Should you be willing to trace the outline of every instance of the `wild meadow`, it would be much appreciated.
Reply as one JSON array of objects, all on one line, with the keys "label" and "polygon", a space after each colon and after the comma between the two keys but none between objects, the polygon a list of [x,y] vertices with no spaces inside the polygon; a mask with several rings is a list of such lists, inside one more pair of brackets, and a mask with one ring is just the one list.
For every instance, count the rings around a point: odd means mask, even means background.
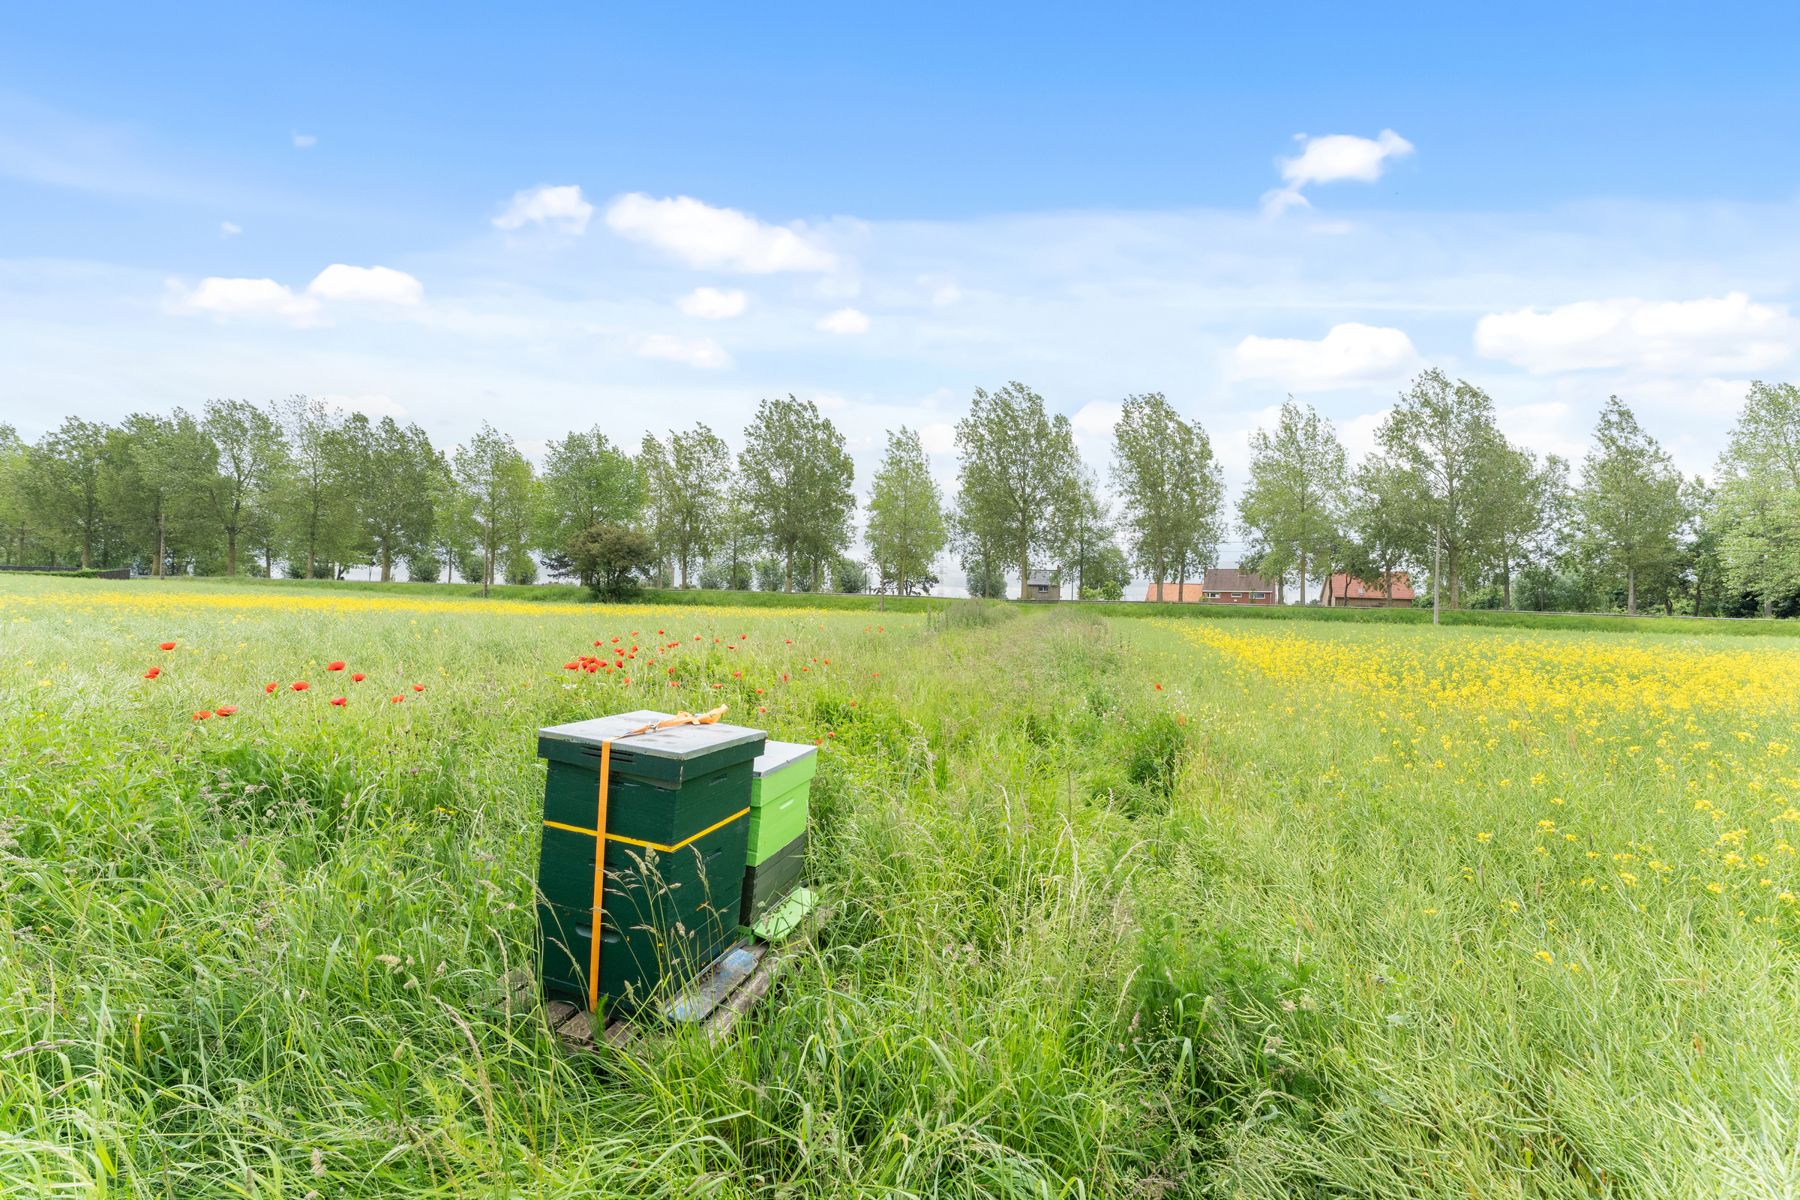
[{"label": "wild meadow", "polygon": [[[0,579],[0,1192],[25,1196],[233,1197],[944,1196],[1069,1197],[1778,1197],[1800,1192],[1800,639],[1098,614],[961,603],[909,612],[512,602],[375,590]],[[810,872],[834,917],[764,1003],[719,1044],[685,1033],[571,1058],[499,981],[530,959],[542,770],[534,751],[538,726],[626,709],[723,705],[734,720],[821,745]]]}]

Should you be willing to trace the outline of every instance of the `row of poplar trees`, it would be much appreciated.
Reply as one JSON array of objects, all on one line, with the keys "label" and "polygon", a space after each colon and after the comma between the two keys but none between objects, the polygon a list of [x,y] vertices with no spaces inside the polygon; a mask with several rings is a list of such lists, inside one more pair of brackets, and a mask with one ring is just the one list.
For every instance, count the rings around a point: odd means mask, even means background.
[{"label": "row of poplar trees", "polygon": [[12,565],[129,566],[147,573],[335,575],[367,565],[389,580],[403,562],[409,579],[533,583],[541,567],[566,578],[575,539],[597,527],[638,531],[649,543],[648,582],[685,587],[930,591],[941,554],[955,548],[974,596],[1005,595],[1007,576],[1053,571],[1073,595],[1118,599],[1134,572],[1160,585],[1199,578],[1234,531],[1249,545],[1244,564],[1306,598],[1315,582],[1339,571],[1377,584],[1402,569],[1427,578],[1443,603],[1534,608],[1775,612],[1800,600],[1800,389],[1755,383],[1712,481],[1685,477],[1619,399],[1606,402],[1578,478],[1558,456],[1539,457],[1500,434],[1491,399],[1477,387],[1429,370],[1412,382],[1377,431],[1375,451],[1353,466],[1329,421],[1290,399],[1272,428],[1253,432],[1248,484],[1231,512],[1209,435],[1156,393],[1125,397],[1115,429],[1109,500],[1078,452],[1071,424],[1022,383],[976,392],[954,435],[960,470],[955,501],[947,504],[915,430],[892,431],[862,509],[868,564],[848,558],[859,506],[845,437],[813,403],[789,397],[760,402],[737,455],[704,423],[623,446],[596,428],[548,443],[540,468],[492,425],[445,454],[416,425],[340,412],[304,397],[265,406],[215,400],[198,413],[136,414],[113,426],[72,418],[31,445],[0,425],[0,558]]}]

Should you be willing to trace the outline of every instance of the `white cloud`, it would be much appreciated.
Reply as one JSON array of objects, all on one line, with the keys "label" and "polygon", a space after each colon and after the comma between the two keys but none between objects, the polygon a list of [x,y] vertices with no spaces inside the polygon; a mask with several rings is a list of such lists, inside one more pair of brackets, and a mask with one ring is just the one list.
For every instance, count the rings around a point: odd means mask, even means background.
[{"label": "white cloud", "polygon": [[311,149],[317,145],[318,139],[316,135],[297,132],[291,134],[292,145],[298,149]]},{"label": "white cloud", "polygon": [[222,237],[231,237],[242,233],[242,227],[228,220],[221,222],[220,233]]},{"label": "white cloud", "polygon": [[1800,337],[1800,326],[1784,306],[1753,303],[1745,293],[1733,292],[1719,298],[1657,302],[1631,298],[1578,302],[1543,311],[1527,308],[1483,316],[1476,326],[1475,345],[1482,355],[1511,362],[1535,374],[1602,368],[1637,368],[1652,372],[1693,374],[1760,370],[1790,361]]},{"label": "white cloud", "polygon": [[423,291],[421,282],[410,274],[383,266],[357,267],[344,264],[332,264],[318,274],[307,288],[308,295],[330,300],[417,305],[422,298]]},{"label": "white cloud", "polygon": [[578,235],[584,233],[595,207],[585,199],[579,185],[543,185],[516,192],[505,211],[493,219],[493,225],[502,230],[517,230],[528,224],[542,225],[562,233]]},{"label": "white cloud", "polygon": [[408,410],[384,394],[344,395],[324,394],[316,398],[325,405],[336,411],[350,413],[361,413],[373,419],[389,417],[399,421],[407,415]]},{"label": "white cloud", "polygon": [[922,447],[928,454],[945,454],[953,452],[955,448],[955,428],[953,424],[940,422],[925,424],[918,430]]},{"label": "white cloud", "polygon": [[417,305],[422,297],[421,281],[404,272],[380,266],[363,268],[334,263],[319,273],[302,294],[268,278],[206,277],[193,289],[185,289],[178,281],[170,280],[170,310],[181,314],[208,314],[219,320],[237,317],[282,320],[302,328],[326,323],[325,301]]},{"label": "white cloud", "polygon": [[705,319],[724,319],[739,316],[746,310],[748,297],[744,291],[732,289],[724,290],[702,286],[681,297],[677,302],[679,308],[687,315]]},{"label": "white cloud", "polygon": [[1374,140],[1354,135],[1338,134],[1313,137],[1296,135],[1302,150],[1294,157],[1277,159],[1284,186],[1266,193],[1262,199],[1264,212],[1273,216],[1290,207],[1305,207],[1309,204],[1302,192],[1306,186],[1342,181],[1373,182],[1379,179],[1390,160],[1410,155],[1414,149],[1412,144],[1392,130],[1384,129]]},{"label": "white cloud", "polygon": [[1122,413],[1121,404],[1091,400],[1073,415],[1071,423],[1076,433],[1086,436],[1100,438],[1110,437]]},{"label": "white cloud", "polygon": [[718,268],[756,274],[783,272],[831,272],[838,267],[837,257],[815,241],[803,223],[784,227],[765,224],[738,210],[714,207],[687,196],[660,199],[632,192],[615,200],[604,215],[608,226],[622,237],[658,248],[695,268]]},{"label": "white cloud", "polygon": [[867,332],[870,327],[870,320],[866,314],[854,308],[846,307],[829,313],[817,321],[815,327],[822,331],[840,335],[859,335]]},{"label": "white cloud", "polygon": [[1400,378],[1421,361],[1408,336],[1399,329],[1351,323],[1334,325],[1323,339],[1315,340],[1247,336],[1239,342],[1232,355],[1232,378],[1277,382],[1297,391],[1314,391]]},{"label": "white cloud", "polygon": [[191,290],[183,291],[177,283],[171,283],[173,311],[190,314],[208,314],[219,320],[235,317],[257,317],[283,319],[302,326],[317,323],[320,306],[317,298],[307,295],[297,295],[286,286],[268,278],[241,278],[207,277]]},{"label": "white cloud", "polygon": [[732,365],[732,359],[726,350],[711,338],[683,339],[669,334],[649,334],[637,336],[633,344],[634,352],[641,357],[667,360],[683,363],[700,369],[722,369]]}]

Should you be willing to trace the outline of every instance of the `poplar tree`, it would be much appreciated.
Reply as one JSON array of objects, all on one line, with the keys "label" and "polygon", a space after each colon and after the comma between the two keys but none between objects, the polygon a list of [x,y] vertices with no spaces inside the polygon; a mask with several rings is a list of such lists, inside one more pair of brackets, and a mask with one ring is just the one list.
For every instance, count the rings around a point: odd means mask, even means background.
[{"label": "poplar tree", "polygon": [[746,435],[746,446],[739,459],[739,484],[744,502],[763,545],[783,562],[784,590],[792,591],[797,562],[810,568],[813,590],[820,588],[823,565],[834,559],[850,541],[850,518],[855,509],[853,464],[841,434],[812,402],[789,398],[761,400]]},{"label": "poplar tree", "polygon": [[1772,616],[1775,599],[1800,589],[1800,387],[1790,384],[1771,385],[1758,381],[1751,384],[1743,410],[1720,462],[1717,502],[1719,553],[1727,577],[1736,588],[1758,598],[1764,617]]},{"label": "poplar tree", "polygon": [[888,433],[886,451],[873,481],[868,507],[868,523],[865,535],[883,587],[892,587],[897,595],[910,595],[916,590],[928,592],[937,579],[931,568],[950,540],[940,489],[931,475],[928,461],[917,433],[906,426]]},{"label": "poplar tree", "polygon": [[1260,551],[1252,563],[1261,574],[1282,582],[1291,570],[1298,575],[1301,604],[1306,602],[1309,563],[1330,559],[1338,541],[1343,499],[1349,484],[1345,452],[1331,424],[1309,405],[1303,408],[1290,397],[1282,406],[1274,432],[1257,429],[1250,435],[1251,460],[1248,485],[1238,505],[1239,524]]},{"label": "poplar tree", "polygon": [[278,425],[269,415],[245,400],[208,401],[201,424],[210,458],[197,473],[199,498],[225,538],[226,575],[237,575],[239,544],[248,529],[272,515],[268,503],[282,475],[287,450]]},{"label": "poplar tree", "polygon": [[477,434],[455,452],[453,472],[466,504],[474,548],[480,552],[481,582],[485,596],[504,557],[521,547],[533,482],[531,467],[509,437],[485,422]]},{"label": "poplar tree", "polygon": [[1042,398],[1021,383],[1011,382],[993,394],[977,388],[968,415],[956,425],[956,438],[961,464],[959,517],[972,544],[982,548],[982,560],[991,571],[1005,555],[1020,570],[1020,598],[1024,600],[1033,555],[1053,556],[1056,550],[1056,512],[1068,489],[1075,487],[1078,458],[1068,417],[1048,414]]},{"label": "poplar tree", "polygon": [[1639,426],[1630,409],[1615,396],[1608,398],[1595,431],[1595,445],[1585,459],[1582,485],[1576,503],[1579,538],[1588,558],[1602,570],[1624,577],[1627,614],[1636,615],[1639,586],[1648,578],[1662,578],[1675,561],[1679,550],[1678,535],[1686,518],[1682,497],[1683,481],[1667,452]]},{"label": "poplar tree", "polygon": [[1429,369],[1414,380],[1377,432],[1377,441],[1387,461],[1381,474],[1386,483],[1415,509],[1415,520],[1407,523],[1417,540],[1408,550],[1414,562],[1433,564],[1434,604],[1439,591],[1438,561],[1448,585],[1450,608],[1459,607],[1464,573],[1478,558],[1492,531],[1490,515],[1484,504],[1484,487],[1500,472],[1505,441],[1495,424],[1493,402],[1484,392],[1464,380],[1452,380],[1437,369]]}]

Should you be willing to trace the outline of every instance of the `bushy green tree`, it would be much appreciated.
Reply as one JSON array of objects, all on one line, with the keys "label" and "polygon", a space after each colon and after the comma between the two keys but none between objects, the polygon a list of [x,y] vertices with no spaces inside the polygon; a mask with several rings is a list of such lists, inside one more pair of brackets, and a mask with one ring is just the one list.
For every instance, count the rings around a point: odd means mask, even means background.
[{"label": "bushy green tree", "polygon": [[1194,572],[1213,564],[1223,529],[1224,479],[1205,429],[1181,418],[1160,392],[1126,397],[1114,435],[1115,443],[1112,479],[1123,506],[1121,529],[1135,564],[1155,583],[1158,596],[1167,582],[1183,582]]},{"label": "bushy green tree", "polygon": [[542,505],[538,529],[539,546],[547,551],[564,552],[575,535],[597,524],[631,524],[638,520],[646,499],[638,463],[596,426],[584,432],[571,432],[564,439],[549,441],[542,474]]},{"label": "bushy green tree", "polygon": [[598,599],[620,601],[632,598],[641,590],[640,579],[655,569],[656,551],[649,537],[641,531],[617,524],[597,523],[575,536],[567,548],[567,553],[582,583]]}]

